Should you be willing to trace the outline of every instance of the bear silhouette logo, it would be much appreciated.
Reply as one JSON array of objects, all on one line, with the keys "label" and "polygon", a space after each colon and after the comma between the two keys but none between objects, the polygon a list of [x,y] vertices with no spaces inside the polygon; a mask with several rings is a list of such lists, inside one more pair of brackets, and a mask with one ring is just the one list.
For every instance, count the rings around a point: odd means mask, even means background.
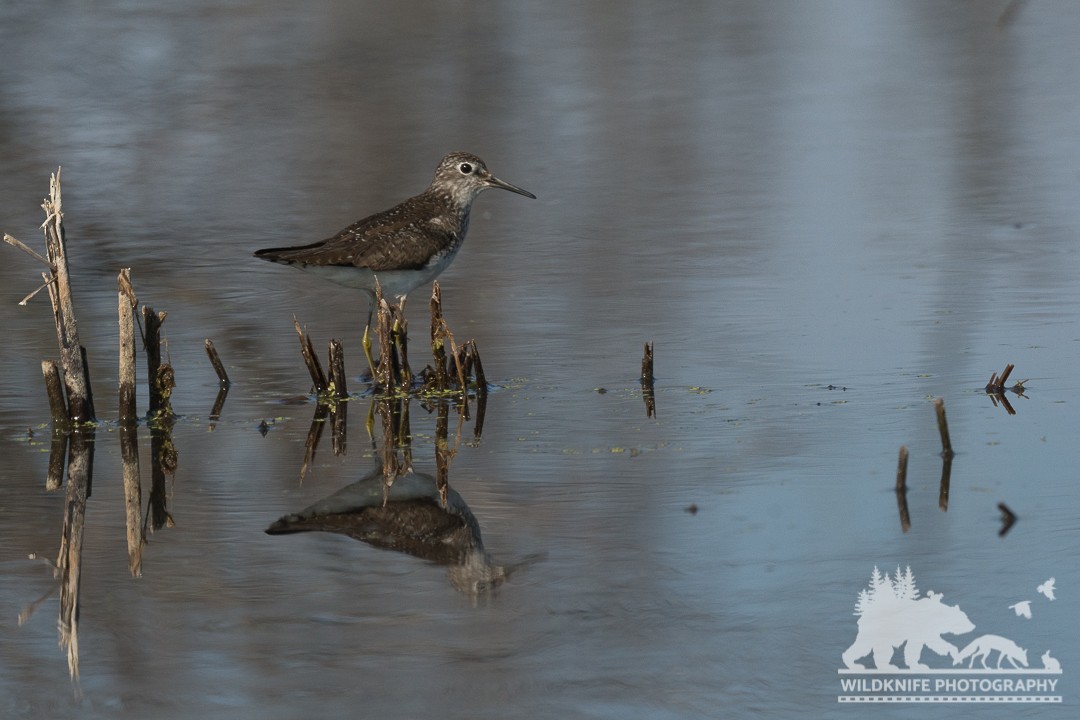
[{"label": "bear silhouette logo", "polygon": [[847,669],[864,670],[868,668],[855,662],[871,654],[876,671],[882,672],[904,672],[891,662],[895,650],[904,645],[903,659],[908,671],[930,669],[922,661],[923,650],[928,648],[938,655],[956,658],[961,653],[957,647],[941,636],[946,635],[963,635],[974,630],[975,626],[958,606],[944,603],[942,594],[929,591],[921,598],[910,567],[903,572],[897,567],[894,577],[890,578],[887,572],[883,574],[874,566],[869,587],[860,591],[855,607],[855,615],[859,616],[857,638],[841,657]]}]

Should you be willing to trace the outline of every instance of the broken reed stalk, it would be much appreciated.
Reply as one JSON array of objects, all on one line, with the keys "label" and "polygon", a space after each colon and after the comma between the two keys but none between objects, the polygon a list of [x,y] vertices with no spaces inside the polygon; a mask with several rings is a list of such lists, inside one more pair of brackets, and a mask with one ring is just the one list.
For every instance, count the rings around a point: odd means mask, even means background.
[{"label": "broken reed stalk", "polygon": [[988,392],[1003,392],[1005,388],[1005,384],[1009,376],[1014,369],[1014,365],[1009,362],[999,377],[996,373],[992,373],[990,380],[984,389]]},{"label": "broken reed stalk", "polygon": [[[470,378],[474,381],[478,398],[485,397],[488,389],[481,359],[475,340],[471,339],[458,346],[442,312],[440,288],[436,280],[433,285],[430,303],[431,321],[431,344],[433,363],[425,372],[425,391],[441,394],[453,391],[455,387],[454,379],[456,378],[457,388],[465,397],[468,393]],[[448,367],[452,360],[453,368]]]},{"label": "broken reed stalk", "polygon": [[85,349],[80,345],[70,284],[63,219],[60,177],[61,171],[60,167],[50,178],[50,197],[41,204],[47,218],[42,225],[45,237],[47,261],[51,271],[51,277],[45,277],[55,320],[67,399],[67,418],[73,423],[92,422],[95,418],[94,408]]},{"label": "broken reed stalk", "polygon": [[374,375],[375,385],[379,387],[388,395],[395,392],[408,393],[411,388],[413,375],[408,363],[407,352],[407,322],[404,316],[404,297],[398,305],[391,305],[384,298],[380,284],[376,280],[375,293],[376,321],[376,332],[380,346],[380,355]]},{"label": "broken reed stalk", "polygon": [[441,300],[441,292],[439,284],[435,281],[432,288],[432,293],[429,305],[431,317],[431,341],[433,361],[434,383],[434,388],[439,391],[443,391],[447,389],[449,382],[447,366],[445,343],[448,332],[442,315]]},{"label": "broken reed stalk", "polygon": [[230,386],[231,382],[214,344],[208,337],[205,341],[205,348],[213,368],[219,380],[220,386],[224,388]]},{"label": "broken reed stalk", "polygon": [[66,426],[68,422],[68,413],[59,369],[55,361],[49,360],[43,360],[41,366],[46,385],[47,394],[50,406],[50,411],[54,425],[59,428]]},{"label": "broken reed stalk", "polygon": [[301,350],[303,359],[311,377],[315,390],[316,394],[322,395],[327,391],[327,380],[317,356],[315,353],[310,337],[303,331],[294,316],[294,326],[298,335],[301,346]]},{"label": "broken reed stalk", "polygon": [[486,397],[487,391],[487,384],[486,379],[478,349],[474,340],[470,339],[467,343],[469,350],[469,368],[474,379],[477,395],[479,397]]},{"label": "broken reed stalk", "polygon": [[937,398],[934,402],[937,418],[937,422],[942,445],[942,456],[950,458],[955,456],[951,444],[945,411],[943,398]]},{"label": "broken reed stalk", "polygon": [[130,280],[130,268],[121,268],[118,278],[119,365],[119,420],[122,425],[137,420],[136,395],[136,348],[134,327],[135,309],[137,302]]},{"label": "broken reed stalk", "polygon": [[645,404],[648,418],[654,417],[656,413],[655,402],[653,365],[654,356],[653,351],[653,343],[645,343],[641,368],[641,383],[643,400]]},{"label": "broken reed stalk", "polygon": [[330,387],[333,397],[337,399],[344,399],[348,397],[344,364],[344,351],[342,343],[336,339],[330,339],[329,344],[328,354],[330,374]]},{"label": "broken reed stalk", "polygon": [[173,369],[168,362],[161,362],[161,327],[167,315],[167,312],[155,312],[153,308],[144,305],[142,309],[145,332],[144,342],[147,356],[147,378],[149,389],[149,407],[148,416],[152,419],[168,419],[174,416],[171,405],[171,394],[175,384]]},{"label": "broken reed stalk", "polygon": [[654,347],[652,343],[645,343],[641,368],[641,382],[643,386],[652,389],[654,383],[653,364],[653,360],[654,356],[653,351]]},{"label": "broken reed stalk", "polygon": [[[988,383],[984,388],[986,393],[999,396],[998,399],[1002,399],[1009,414],[1015,414],[1008,402],[1003,396],[1007,388],[1005,385],[1010,375],[1014,368],[1014,364],[1007,364],[1000,376],[993,372]],[[1017,381],[1013,388],[1008,388],[1018,395],[1023,395],[1025,389],[1024,386],[1028,381],[1028,379]]]}]

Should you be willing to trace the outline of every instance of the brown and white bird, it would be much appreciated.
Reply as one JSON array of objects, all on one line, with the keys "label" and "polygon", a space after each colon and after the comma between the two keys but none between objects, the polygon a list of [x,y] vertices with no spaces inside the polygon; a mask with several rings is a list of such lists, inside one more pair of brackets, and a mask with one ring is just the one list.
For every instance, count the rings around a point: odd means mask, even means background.
[{"label": "brown and white bird", "polygon": [[472,203],[479,194],[489,188],[501,188],[535,199],[532,193],[494,177],[480,158],[469,153],[455,152],[445,156],[437,167],[434,178],[426,190],[390,209],[364,218],[324,240],[303,246],[264,249],[254,252],[258,258],[295,267],[344,286],[365,291],[369,297],[368,327],[374,310],[375,284],[377,279],[385,296],[403,299],[415,288],[431,282],[449,266],[460,249],[467,233]]}]

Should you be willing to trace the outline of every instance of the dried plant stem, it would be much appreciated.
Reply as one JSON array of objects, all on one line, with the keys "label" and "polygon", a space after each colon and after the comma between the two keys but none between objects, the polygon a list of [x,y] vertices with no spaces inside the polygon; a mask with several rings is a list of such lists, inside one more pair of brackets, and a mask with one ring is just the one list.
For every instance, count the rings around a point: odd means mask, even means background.
[{"label": "dried plant stem", "polygon": [[937,398],[934,403],[937,417],[937,422],[942,445],[942,456],[952,458],[954,454],[951,444],[945,410],[943,398]]}]

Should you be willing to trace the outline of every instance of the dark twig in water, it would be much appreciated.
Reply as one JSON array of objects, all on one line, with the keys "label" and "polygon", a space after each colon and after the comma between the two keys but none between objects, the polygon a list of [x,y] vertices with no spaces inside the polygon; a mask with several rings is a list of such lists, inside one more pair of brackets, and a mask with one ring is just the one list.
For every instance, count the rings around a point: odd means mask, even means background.
[{"label": "dark twig in water", "polygon": [[1009,531],[1015,523],[1018,518],[1017,517],[1004,502],[999,502],[997,507],[1002,514],[1002,526],[998,533],[999,537],[1004,537]]},{"label": "dark twig in water", "polygon": [[327,389],[327,380],[314,349],[311,339],[302,329],[294,316],[294,326],[300,340],[302,356],[312,381],[315,393],[321,395],[325,393]]},{"label": "dark twig in water", "polygon": [[954,452],[951,445],[948,428],[943,398],[937,398],[934,402],[937,418],[937,422],[942,445],[942,456],[950,458],[954,456]]},{"label": "dark twig in water", "polygon": [[994,395],[1001,399],[1007,389],[1019,396],[1023,396],[1028,379],[1018,381],[1010,388],[1006,388],[1006,383],[1010,375],[1014,368],[1014,364],[1007,364],[1000,376],[995,373],[992,374],[990,380],[984,388],[986,393]]},{"label": "dark twig in water", "polygon": [[996,373],[992,374],[989,382],[985,387],[986,393],[1003,393],[1005,390],[1005,384],[1009,376],[1014,369],[1014,365],[1009,362],[999,377]]},{"label": "dark twig in water", "polygon": [[174,417],[170,398],[175,385],[175,378],[172,366],[168,361],[162,361],[161,352],[161,327],[167,316],[167,312],[155,312],[152,307],[144,305],[142,311],[145,330],[144,342],[147,356],[147,376],[149,388],[149,410],[148,415],[152,420],[161,419],[168,421]]},{"label": "dark twig in water", "polygon": [[647,413],[647,417],[654,417],[656,413],[655,401],[653,363],[654,357],[653,349],[654,349],[653,343],[645,343],[641,368],[641,385],[643,398]]},{"label": "dark twig in water", "polygon": [[223,387],[228,387],[231,383],[225,368],[216,349],[212,340],[208,338],[205,341],[205,348],[213,368],[219,380],[219,384]]}]

